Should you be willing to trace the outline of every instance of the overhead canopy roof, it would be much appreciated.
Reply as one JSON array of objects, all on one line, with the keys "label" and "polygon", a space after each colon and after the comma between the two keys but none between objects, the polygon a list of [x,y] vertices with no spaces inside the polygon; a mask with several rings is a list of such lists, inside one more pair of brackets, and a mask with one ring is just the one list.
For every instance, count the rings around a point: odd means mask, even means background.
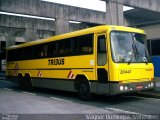
[{"label": "overhead canopy roof", "polygon": [[131,17],[133,17],[143,19],[149,21],[155,21],[160,20],[160,12],[157,12],[153,11],[155,12],[151,11],[142,9],[134,9],[130,10],[126,11],[125,10],[124,15]]},{"label": "overhead canopy roof", "polygon": [[125,17],[129,17],[135,19],[143,20],[143,23],[138,23],[141,24],[145,24],[143,25],[148,24],[153,24],[160,23],[160,12],[157,12],[144,9],[130,9],[132,10],[125,11],[124,14]]},{"label": "overhead canopy roof", "polygon": [[103,1],[109,1],[121,4],[132,7],[138,8],[142,8],[148,10],[156,11],[160,12],[160,6],[159,8],[160,4],[160,1],[158,0],[100,0]]}]

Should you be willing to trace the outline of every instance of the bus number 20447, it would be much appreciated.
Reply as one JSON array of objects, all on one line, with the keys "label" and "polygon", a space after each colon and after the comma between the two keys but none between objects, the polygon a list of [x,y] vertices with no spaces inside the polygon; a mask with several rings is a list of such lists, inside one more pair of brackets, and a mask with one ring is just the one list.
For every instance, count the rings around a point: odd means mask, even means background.
[{"label": "bus number 20447", "polygon": [[120,74],[131,74],[132,70],[122,70],[121,69]]}]

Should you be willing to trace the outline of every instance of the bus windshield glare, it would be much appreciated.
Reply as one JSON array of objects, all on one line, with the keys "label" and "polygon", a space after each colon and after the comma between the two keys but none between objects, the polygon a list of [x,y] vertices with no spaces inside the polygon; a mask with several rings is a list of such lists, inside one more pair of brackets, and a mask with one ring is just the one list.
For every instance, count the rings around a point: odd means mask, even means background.
[{"label": "bus windshield glare", "polygon": [[145,62],[149,62],[150,60],[145,44],[146,36],[144,34],[134,33],[126,32],[116,31],[112,31],[111,34],[111,39],[112,55],[113,59],[115,62],[128,63],[132,63]]}]

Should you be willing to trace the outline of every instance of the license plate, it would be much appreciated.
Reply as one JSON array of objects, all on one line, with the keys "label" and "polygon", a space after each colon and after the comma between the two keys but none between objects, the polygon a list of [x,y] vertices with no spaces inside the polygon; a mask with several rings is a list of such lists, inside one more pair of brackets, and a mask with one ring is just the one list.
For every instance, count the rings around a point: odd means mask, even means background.
[{"label": "license plate", "polygon": [[143,89],[143,85],[137,85],[136,88],[137,90],[142,89]]}]

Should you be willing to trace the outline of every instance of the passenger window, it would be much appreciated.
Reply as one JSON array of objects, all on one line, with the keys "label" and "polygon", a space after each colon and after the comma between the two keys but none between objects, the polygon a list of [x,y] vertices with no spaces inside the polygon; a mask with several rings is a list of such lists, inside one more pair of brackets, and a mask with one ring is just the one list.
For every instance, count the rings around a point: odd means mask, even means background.
[{"label": "passenger window", "polygon": [[24,48],[24,59],[32,59],[34,57],[33,54],[33,49],[35,49],[31,46],[29,47]]},{"label": "passenger window", "polygon": [[44,57],[48,57],[48,53],[47,50],[48,52],[48,48],[47,44],[44,44]]},{"label": "passenger window", "polygon": [[105,65],[107,61],[107,56],[106,43],[106,39],[105,35],[100,35],[99,37],[98,35],[97,44],[97,57],[98,65],[101,65],[99,66],[104,65]]},{"label": "passenger window", "polygon": [[72,53],[71,43],[71,39],[67,39],[65,40],[64,41],[64,46],[63,51],[64,49],[64,55],[67,56],[71,55]]},{"label": "passenger window", "polygon": [[92,35],[84,35],[86,36],[81,36],[79,40],[81,40],[79,42],[79,46],[80,54],[92,54],[93,52],[93,39]]},{"label": "passenger window", "polygon": [[45,57],[44,56],[44,52],[43,45],[37,45],[37,51],[38,55],[37,53],[37,58]]}]

